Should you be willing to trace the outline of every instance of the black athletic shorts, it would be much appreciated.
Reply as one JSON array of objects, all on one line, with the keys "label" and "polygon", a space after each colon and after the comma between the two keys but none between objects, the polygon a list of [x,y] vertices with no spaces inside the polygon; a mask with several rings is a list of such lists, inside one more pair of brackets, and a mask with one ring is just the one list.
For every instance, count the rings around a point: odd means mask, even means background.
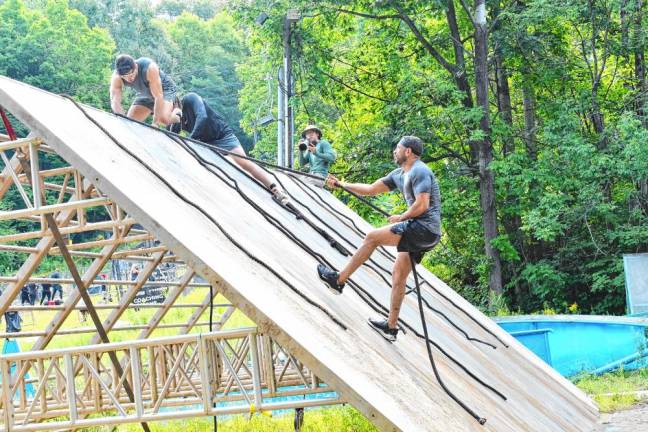
[{"label": "black athletic shorts", "polygon": [[[163,98],[166,101],[174,102],[177,97],[177,89],[175,85],[172,81],[166,80],[162,82]],[[132,104],[146,107],[153,111],[155,102],[153,97],[145,95],[138,94]]]},{"label": "black athletic shorts", "polygon": [[394,224],[390,229],[391,232],[401,236],[397,249],[398,252],[409,252],[416,263],[420,263],[424,254],[436,246],[440,239],[440,235],[432,232],[424,225],[415,219],[411,219],[406,221]]}]

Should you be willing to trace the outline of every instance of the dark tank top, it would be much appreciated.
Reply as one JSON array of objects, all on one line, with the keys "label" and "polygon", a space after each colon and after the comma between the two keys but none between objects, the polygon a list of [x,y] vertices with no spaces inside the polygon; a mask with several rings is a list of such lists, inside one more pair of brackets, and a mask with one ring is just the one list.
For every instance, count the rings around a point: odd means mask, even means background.
[{"label": "dark tank top", "polygon": [[[125,86],[133,88],[139,96],[147,97],[152,99],[153,96],[150,90],[150,84],[146,77],[147,72],[150,65],[153,62],[150,58],[142,57],[134,61],[138,66],[138,73],[135,79],[131,84],[122,79],[122,81]],[[173,84],[170,78],[161,70],[159,72],[163,90]]]}]

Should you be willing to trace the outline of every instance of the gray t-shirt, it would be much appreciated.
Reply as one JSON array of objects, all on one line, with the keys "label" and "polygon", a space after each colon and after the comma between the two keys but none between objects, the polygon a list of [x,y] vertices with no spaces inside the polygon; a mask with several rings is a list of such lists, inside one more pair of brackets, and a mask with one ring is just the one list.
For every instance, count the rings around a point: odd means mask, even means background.
[{"label": "gray t-shirt", "polygon": [[388,186],[390,190],[398,189],[402,192],[409,207],[413,205],[416,199],[416,195],[423,193],[429,193],[430,197],[429,209],[421,215],[415,218],[418,221],[429,228],[431,232],[441,235],[441,218],[440,211],[441,205],[440,190],[433,173],[427,165],[420,160],[417,160],[408,172],[404,173],[402,168],[397,168],[381,179],[384,184]]}]

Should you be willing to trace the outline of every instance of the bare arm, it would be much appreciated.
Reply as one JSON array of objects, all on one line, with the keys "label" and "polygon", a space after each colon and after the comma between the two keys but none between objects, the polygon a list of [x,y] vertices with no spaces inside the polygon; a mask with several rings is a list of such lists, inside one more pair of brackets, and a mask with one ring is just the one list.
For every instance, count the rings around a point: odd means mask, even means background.
[{"label": "bare arm", "polygon": [[426,192],[416,195],[416,199],[413,205],[406,211],[400,215],[394,215],[389,218],[390,223],[399,222],[418,217],[428,210],[429,206],[430,194]]},{"label": "bare arm", "polygon": [[148,66],[146,77],[149,84],[150,91],[154,99],[153,120],[154,123],[160,123],[160,112],[163,106],[163,92],[159,69],[158,65],[156,63],[152,63]]},{"label": "bare arm", "polygon": [[115,73],[112,74],[110,85],[110,96],[111,108],[114,113],[119,114],[124,114],[123,108],[121,104],[123,84],[122,79]]},{"label": "bare arm", "polygon": [[387,192],[389,191],[389,187],[380,179],[371,184],[353,183],[349,183],[338,180],[335,176],[329,175],[327,182],[328,186],[342,187],[351,191],[359,195],[368,196],[372,196]]}]

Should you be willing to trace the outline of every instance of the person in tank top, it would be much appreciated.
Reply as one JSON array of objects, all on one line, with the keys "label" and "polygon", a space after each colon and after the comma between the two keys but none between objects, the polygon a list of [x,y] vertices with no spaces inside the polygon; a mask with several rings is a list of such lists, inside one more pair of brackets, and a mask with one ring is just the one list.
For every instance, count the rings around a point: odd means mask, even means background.
[{"label": "person in tank top", "polygon": [[177,110],[173,110],[176,97],[176,86],[172,79],[162,71],[154,61],[145,57],[135,59],[129,55],[121,54],[116,59],[115,66],[110,85],[111,110],[117,114],[124,114],[122,103],[122,94],[124,87],[133,88],[137,94],[126,115],[130,118],[140,121],[144,121],[153,113],[153,123],[165,126],[181,121]]}]

